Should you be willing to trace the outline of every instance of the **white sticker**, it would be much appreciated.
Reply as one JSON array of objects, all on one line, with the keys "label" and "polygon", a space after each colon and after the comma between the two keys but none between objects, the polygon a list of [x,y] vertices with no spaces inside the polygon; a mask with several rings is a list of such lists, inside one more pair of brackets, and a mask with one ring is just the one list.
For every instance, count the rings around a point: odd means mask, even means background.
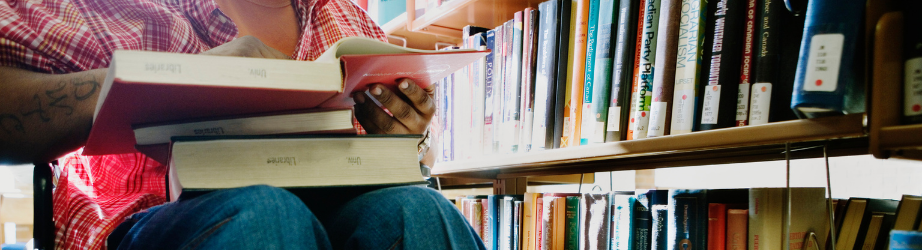
[{"label": "white sticker", "polygon": [[922,57],[911,59],[906,61],[905,66],[905,72],[904,89],[905,93],[904,100],[904,116],[913,116],[922,114]]},{"label": "white sticker", "polygon": [[748,117],[749,105],[750,87],[750,83],[739,84],[739,89],[737,98],[736,121],[745,121]]},{"label": "white sticker", "polygon": [[596,122],[596,126],[594,128],[595,132],[594,130],[593,136],[590,140],[590,143],[602,143],[604,142],[605,132],[605,122]]},{"label": "white sticker", "polygon": [[567,136],[569,134],[570,128],[569,124],[570,117],[564,117],[563,127],[562,132],[563,136]]},{"label": "white sticker", "polygon": [[772,83],[757,83],[752,85],[749,118],[749,125],[756,125],[768,123],[769,117]]},{"label": "white sticker", "polygon": [[607,131],[620,131],[620,123],[621,107],[619,106],[613,106],[615,107],[610,107],[608,113],[608,120]]},{"label": "white sticker", "polygon": [[721,85],[708,85],[703,90],[704,92],[701,124],[717,124],[717,120],[719,108]]},{"label": "white sticker", "polygon": [[819,34],[813,36],[810,46],[807,62],[805,81],[802,86],[805,91],[817,91],[832,92],[836,90],[843,47],[844,35],[840,34]]},{"label": "white sticker", "polygon": [[647,137],[647,126],[649,122],[650,114],[649,116],[649,111],[638,110],[635,114],[636,121],[632,119],[634,131],[633,132],[633,139],[642,139]]},{"label": "white sticker", "polygon": [[652,102],[651,105],[650,116],[649,129],[647,133],[647,137],[651,137],[664,136],[665,128],[665,124],[667,108],[667,102]]},{"label": "white sticker", "polygon": [[690,133],[692,129],[695,105],[695,94],[694,89],[686,89],[674,92],[673,105],[673,114],[670,134],[675,134]]}]

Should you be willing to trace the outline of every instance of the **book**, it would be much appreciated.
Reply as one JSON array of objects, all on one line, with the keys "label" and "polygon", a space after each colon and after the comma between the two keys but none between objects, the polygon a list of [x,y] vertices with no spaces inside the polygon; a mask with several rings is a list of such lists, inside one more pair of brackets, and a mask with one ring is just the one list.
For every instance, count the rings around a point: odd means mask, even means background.
[{"label": "book", "polygon": [[873,213],[878,212],[895,213],[899,201],[886,199],[877,199],[853,197],[849,199],[847,211],[844,216],[844,221],[837,237],[836,249],[861,249],[867,236],[869,226]]},{"label": "book", "polygon": [[493,149],[494,133],[495,128],[494,125],[495,93],[496,87],[498,84],[494,72],[496,72],[496,56],[499,52],[496,48],[496,30],[488,30],[485,34],[486,44],[486,48],[490,49],[489,53],[485,56],[484,102],[483,135],[482,143],[483,154],[491,154],[495,151]]},{"label": "book", "polygon": [[523,10],[523,35],[523,54],[522,58],[523,62],[522,77],[522,95],[520,108],[521,124],[517,129],[520,131],[519,144],[518,148],[520,152],[527,152],[531,151],[532,145],[534,121],[535,93],[536,75],[538,32],[538,11],[530,7]]},{"label": "book", "polygon": [[564,238],[564,250],[579,250],[579,238],[580,228],[579,230],[580,223],[579,219],[580,201],[581,196],[565,196],[566,201],[565,214],[566,218]]},{"label": "book", "polygon": [[725,248],[729,250],[746,250],[748,246],[747,242],[748,232],[748,219],[749,213],[748,209],[727,209],[727,224]]},{"label": "book", "polygon": [[630,108],[629,107],[631,92],[631,87],[633,72],[632,66],[634,65],[637,25],[639,8],[639,4],[643,0],[621,0],[618,7],[617,34],[612,44],[614,50],[612,71],[610,100],[606,125],[606,129],[605,142],[619,141],[626,138]]},{"label": "book", "polygon": [[712,47],[716,29],[718,24],[714,19],[715,14],[719,9],[718,7],[722,2],[718,0],[714,1],[706,1],[706,9],[703,9],[706,16],[701,26],[704,30],[704,34],[702,38],[699,42],[702,42],[700,65],[696,84],[698,89],[696,98],[695,99],[695,119],[693,122],[693,131],[699,131],[702,117],[701,118],[704,102],[704,97],[706,93],[704,87],[708,85],[711,66],[711,60],[713,51]]},{"label": "book", "polygon": [[514,153],[518,152],[520,130],[518,129],[521,125],[521,113],[522,81],[522,53],[523,47],[522,43],[523,31],[522,27],[523,23],[522,11],[519,11],[514,14],[514,19],[507,23],[507,32],[511,30],[511,36],[505,40],[509,43],[506,48],[510,50],[506,55],[506,64],[505,73],[507,74],[504,82],[503,95],[503,116],[500,129],[500,153]]},{"label": "book", "polygon": [[770,122],[797,119],[794,113],[790,108],[791,96],[794,81],[800,48],[800,41],[803,35],[805,17],[802,15],[796,16],[788,10],[782,1],[758,0],[759,9],[757,17],[762,22],[757,31],[757,41],[753,81],[750,92],[749,125],[758,125]]},{"label": "book", "polygon": [[668,211],[667,218],[668,222],[667,227],[667,249],[707,249],[707,194],[708,190],[670,189],[669,194]]},{"label": "book", "polygon": [[[470,83],[469,88],[471,92],[470,106],[471,112],[470,117],[467,121],[470,128],[470,134],[467,138],[469,142],[466,155],[468,159],[483,155],[484,135],[485,101],[485,66],[486,56],[477,60],[469,66]],[[472,48],[482,51],[486,51],[486,46],[485,33],[481,32],[475,34],[470,37],[468,42]]]},{"label": "book", "polygon": [[579,219],[579,234],[578,241],[579,249],[587,250],[600,249],[609,249],[609,243],[610,227],[609,218],[613,215],[610,206],[609,193],[583,193],[580,199],[578,219]]},{"label": "book", "polygon": [[922,249],[922,232],[918,231],[896,230],[890,232],[890,237],[889,250],[917,250]]},{"label": "book", "polygon": [[495,51],[494,54],[493,75],[492,98],[492,122],[493,132],[491,146],[491,153],[499,153],[501,136],[501,131],[503,119],[503,99],[506,74],[505,75],[506,64],[505,55],[508,53],[506,37],[512,35],[507,33],[506,24],[502,24],[494,29],[495,38],[494,47]]},{"label": "book", "polygon": [[655,250],[660,250],[675,249],[673,248],[669,248],[668,244],[669,238],[667,235],[668,231],[669,218],[668,205],[651,205],[652,224],[651,239],[650,249]]},{"label": "book", "polygon": [[475,232],[479,237],[483,238],[482,223],[483,222],[482,217],[482,204],[479,199],[471,200],[468,216],[467,218],[472,227]]},{"label": "book", "polygon": [[315,61],[301,61],[198,55],[142,51],[114,51],[106,81],[100,87],[99,101],[95,107],[93,125],[83,152],[88,155],[134,153],[136,143],[131,125],[192,119],[204,117],[216,117],[318,108],[343,108],[353,106],[351,95],[354,91],[363,91],[370,83],[383,83],[394,89],[398,78],[408,77],[421,87],[426,87],[452,73],[451,69],[460,68],[484,56],[485,52],[471,50],[453,51],[430,51],[410,49],[366,38],[348,37],[335,43]]},{"label": "book", "polygon": [[[631,216],[633,223],[633,234],[632,239],[633,249],[651,249],[653,225],[652,212],[652,206],[657,205],[668,205],[668,190],[648,190],[645,192],[640,192],[635,195],[636,202]],[[665,241],[663,241],[663,246],[665,246]]]},{"label": "book", "polygon": [[481,238],[485,246],[492,247],[493,233],[495,230],[492,223],[494,218],[491,214],[492,210],[490,207],[490,202],[489,195],[485,198],[481,199],[482,214],[481,231]]},{"label": "book", "polygon": [[[801,187],[803,188],[791,188],[791,202],[787,204],[787,193],[785,188],[750,188],[749,193],[749,245],[748,249],[756,250],[775,249],[782,248],[781,244],[785,242],[782,234],[786,216],[790,216],[789,238],[791,245],[803,246],[806,242],[807,235],[812,232],[817,236],[817,242],[826,242],[826,231],[829,224],[826,217],[825,188]],[[786,208],[790,209],[790,215],[785,214]]]},{"label": "book", "polygon": [[873,250],[878,249],[883,250],[887,250],[886,244],[879,244],[888,241],[890,237],[886,237],[893,225],[893,219],[896,214],[881,212],[873,212],[867,227],[866,228],[867,231],[860,247],[861,250]]},{"label": "book", "polygon": [[750,93],[753,77],[753,69],[754,61],[753,52],[756,48],[757,34],[756,16],[758,12],[757,4],[757,0],[746,0],[746,8],[742,52],[739,88],[736,105],[736,122],[735,126],[743,126],[748,125]]},{"label": "book", "polygon": [[532,138],[532,150],[536,151],[554,147],[554,140],[555,136],[554,121],[548,119],[555,119],[554,111],[556,96],[557,69],[558,51],[558,31],[560,23],[560,12],[561,0],[553,0],[540,3],[538,13],[540,15],[539,22],[538,42],[536,56],[536,63],[534,112]]},{"label": "book", "polygon": [[564,129],[561,139],[561,147],[574,146],[578,146],[581,126],[582,99],[583,93],[585,75],[584,74],[586,62],[586,47],[587,43],[590,8],[593,3],[597,6],[599,0],[572,0],[571,31],[570,38],[572,42],[570,45],[572,53],[569,53],[568,64],[570,68],[567,73],[567,86],[564,113]]},{"label": "book", "polygon": [[168,189],[170,200],[176,200],[183,190],[214,190],[264,184],[279,187],[320,187],[417,184],[424,183],[419,169],[416,148],[420,135],[376,135],[354,136],[314,135],[281,136],[274,136],[174,137],[169,164]]},{"label": "book", "polygon": [[728,208],[727,204],[719,203],[710,203],[708,206],[708,238],[707,249],[712,250],[722,250],[726,249],[727,235],[727,216]]},{"label": "book", "polygon": [[515,225],[514,227],[515,208],[514,206],[515,202],[514,198],[510,196],[505,196],[502,200],[499,218],[499,236],[497,250],[511,250],[514,242],[513,240]]},{"label": "book", "polygon": [[634,55],[632,75],[630,80],[631,90],[627,101],[629,104],[628,121],[626,128],[626,135],[624,140],[630,140],[634,139],[635,120],[634,118],[637,108],[637,103],[634,98],[637,94],[639,90],[637,83],[641,73],[641,69],[640,58],[642,54],[641,51],[643,47],[643,41],[644,41],[642,33],[645,21],[646,15],[647,0],[640,0],[638,11],[638,17],[636,31],[634,39]]},{"label": "book", "polygon": [[696,119],[698,88],[699,75],[703,56],[705,26],[708,2],[704,0],[683,0],[683,6],[687,4],[689,8],[683,8],[681,15],[689,17],[681,19],[678,41],[674,91],[672,117],[670,128],[670,134],[675,135],[693,132]]},{"label": "book", "polygon": [[863,64],[854,57],[862,52],[859,46],[862,42],[861,28],[866,1],[856,0],[815,0],[809,2],[806,15],[808,17],[805,24],[794,85],[794,90],[790,107],[799,118],[808,118],[865,112],[864,81],[858,72],[863,72]]},{"label": "book", "polygon": [[566,197],[553,197],[551,203],[552,201],[553,223],[550,225],[554,228],[550,232],[554,233],[548,237],[551,239],[551,244],[548,244],[549,249],[566,249],[566,241],[567,229],[566,224],[568,223],[566,213]]},{"label": "book", "polygon": [[516,250],[521,250],[522,242],[523,229],[522,224],[524,219],[523,215],[524,211],[524,202],[520,200],[513,202],[513,223],[512,244],[509,249]]},{"label": "book", "polygon": [[[608,119],[608,109],[612,69],[612,58],[614,54],[612,48],[613,29],[617,28],[614,22],[618,18],[615,4],[616,0],[601,0],[598,4],[597,13],[590,14],[590,18],[597,17],[596,25],[589,28],[590,37],[587,46],[587,62],[583,101],[583,109],[581,125],[580,145],[599,143],[605,142],[605,123]],[[590,64],[588,60],[594,60]]]},{"label": "book", "polygon": [[682,0],[661,0],[660,7],[660,19],[657,38],[657,49],[655,53],[656,61],[657,65],[661,65],[653,72],[653,80],[651,86],[651,95],[647,137],[657,137],[666,135],[670,128],[668,122],[671,118],[672,100],[674,90],[675,72],[676,68],[671,65],[675,65],[677,58],[678,36],[682,5]]},{"label": "book", "polygon": [[540,210],[536,208],[541,204],[537,201],[543,197],[543,193],[524,193],[523,222],[523,240],[522,249],[527,250],[537,250],[537,245],[536,238],[537,228],[540,227]]},{"label": "book", "polygon": [[917,1],[903,1],[902,11],[907,14],[903,15],[904,30],[903,34],[904,76],[904,86],[902,123],[907,124],[922,122],[922,45],[922,35],[917,32],[913,32],[907,27],[913,27],[922,21],[922,16],[914,15],[922,10],[922,4]]},{"label": "book", "polygon": [[615,193],[612,201],[613,205],[612,216],[613,226],[611,242],[611,249],[616,250],[629,250],[634,248],[632,244],[636,241],[633,237],[636,230],[634,227],[633,215],[636,205],[636,198],[632,195]]},{"label": "book", "polygon": [[635,105],[632,120],[633,139],[641,139],[646,138],[648,129],[650,105],[652,94],[652,88],[654,73],[656,66],[657,39],[661,9],[661,1],[653,0],[647,0],[643,9],[645,12],[641,31],[638,35],[643,41],[640,46],[640,54],[638,63],[639,69],[639,76],[635,79],[635,83],[637,90],[632,98]]},{"label": "book", "polygon": [[575,21],[573,21],[575,5],[572,0],[565,0],[560,2],[559,9],[560,14],[558,19],[560,23],[557,32],[557,43],[556,82],[554,93],[553,119],[549,115],[548,120],[548,126],[554,124],[553,135],[550,139],[547,139],[549,144],[553,142],[553,148],[558,148],[563,147],[561,141],[565,133],[565,125],[568,121],[565,120],[565,113],[569,112],[566,105],[568,101],[569,91],[568,85],[572,62],[573,49],[575,30]]},{"label": "book", "polygon": [[699,130],[706,130],[730,127],[735,126],[739,84],[744,36],[744,29],[746,13],[746,0],[719,0],[713,16],[709,16],[710,22],[714,22],[714,31],[711,43],[709,48],[710,52],[710,68],[707,81],[702,81],[702,87],[703,97],[701,110]]},{"label": "book", "polygon": [[921,217],[922,217],[922,196],[908,195],[903,195],[898,205],[896,212],[896,216],[895,223],[893,227],[894,230],[912,230],[917,228]]}]

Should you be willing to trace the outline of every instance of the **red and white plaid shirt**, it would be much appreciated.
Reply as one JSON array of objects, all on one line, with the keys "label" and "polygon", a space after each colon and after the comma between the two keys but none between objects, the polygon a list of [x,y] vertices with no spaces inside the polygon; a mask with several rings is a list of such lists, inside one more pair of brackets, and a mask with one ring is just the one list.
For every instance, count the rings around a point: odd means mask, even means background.
[{"label": "red and white plaid shirt", "polygon": [[[108,67],[114,50],[143,50],[185,53],[199,53],[232,40],[238,33],[235,24],[219,10],[213,0],[5,0],[0,3],[0,66],[8,66],[49,73],[68,73]],[[141,154],[85,156],[78,151],[60,159],[61,173],[53,197],[56,232],[56,246],[60,249],[100,249],[105,247],[106,236],[127,216],[139,211],[165,202],[165,167]],[[302,31],[299,43],[292,57],[298,60],[313,60],[340,38],[351,36],[364,36],[386,41],[386,36],[365,12],[348,0],[293,0],[293,6]]]}]

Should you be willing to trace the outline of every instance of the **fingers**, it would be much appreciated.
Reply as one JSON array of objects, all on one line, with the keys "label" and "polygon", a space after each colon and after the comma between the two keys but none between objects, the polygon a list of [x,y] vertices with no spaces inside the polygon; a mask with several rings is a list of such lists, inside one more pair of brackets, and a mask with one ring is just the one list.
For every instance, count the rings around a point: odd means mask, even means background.
[{"label": "fingers", "polygon": [[[388,109],[395,119],[398,121],[411,132],[416,134],[424,132],[427,127],[429,119],[425,118],[413,105],[414,101],[407,102],[395,93],[382,85],[376,83],[369,91],[375,99],[379,101],[383,107]],[[404,84],[408,85],[403,89],[410,89],[409,85],[411,85],[419,89],[415,84],[409,84],[405,81],[397,86],[399,88]]]},{"label": "fingers", "polygon": [[413,107],[424,120],[427,121],[431,119],[435,112],[435,104],[432,95],[434,92],[434,85],[430,85],[428,90],[421,88],[410,79],[402,79],[398,85],[398,89],[410,102]]},{"label": "fingers", "polygon": [[372,134],[411,134],[411,131],[399,121],[389,115],[366,96],[364,92],[356,92],[352,94],[356,103],[354,107],[355,111],[355,116],[366,131]]}]

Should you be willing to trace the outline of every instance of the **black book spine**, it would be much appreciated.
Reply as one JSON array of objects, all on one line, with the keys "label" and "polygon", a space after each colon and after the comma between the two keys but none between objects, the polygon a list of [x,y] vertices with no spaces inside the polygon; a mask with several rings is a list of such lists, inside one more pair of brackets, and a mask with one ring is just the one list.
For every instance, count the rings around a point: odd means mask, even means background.
[{"label": "black book spine", "polygon": [[[670,223],[668,214],[668,209],[666,205],[655,205],[651,207],[651,219],[652,217],[651,226],[651,242],[649,250],[665,250],[669,249],[668,238],[668,224]],[[678,250],[683,248],[674,248]]]},{"label": "black book spine", "polygon": [[714,34],[712,38],[710,65],[707,81],[707,85],[702,87],[702,92],[704,97],[699,130],[707,130],[735,126],[736,110],[736,101],[739,89],[740,67],[743,49],[746,12],[746,0],[719,0],[713,16],[708,17],[714,24]]},{"label": "black book spine", "polygon": [[718,8],[719,0],[707,0],[704,29],[704,35],[700,44],[704,47],[701,51],[701,66],[698,70],[699,77],[696,83],[700,91],[696,95],[695,116],[692,131],[699,131],[702,118],[701,116],[703,109],[705,89],[704,88],[708,87],[708,77],[704,77],[710,75],[711,60],[713,52],[712,47],[714,39],[716,22],[714,20],[715,14]]},{"label": "black book spine", "polygon": [[615,50],[612,76],[611,99],[605,139],[606,142],[625,140],[626,136],[629,116],[630,111],[629,106],[631,91],[630,85],[632,83],[634,59],[636,31],[639,0],[622,0],[617,10],[618,14],[616,39],[613,44]]},{"label": "black book spine", "polygon": [[755,69],[750,94],[749,121],[750,125],[764,124],[771,121],[779,121],[796,119],[795,114],[790,110],[791,96],[798,58],[805,20],[803,16],[796,17],[786,9],[784,1],[776,0],[759,0],[759,13],[757,21],[759,25],[757,49],[754,54]]},{"label": "black book spine", "polygon": [[559,148],[563,130],[563,119],[566,96],[567,80],[566,78],[568,65],[567,64],[569,42],[571,6],[571,1],[559,1],[558,15],[557,38],[557,59],[555,63],[556,73],[554,97],[553,116],[548,116],[549,121],[548,125],[549,129],[553,123],[553,133],[548,133],[549,138],[546,138],[548,145],[546,148]]},{"label": "black book spine", "polygon": [[532,142],[532,148],[552,148],[554,142],[550,139],[553,134],[554,123],[553,122],[556,85],[556,69],[555,65],[557,58],[557,18],[559,1],[549,1],[539,4],[538,41],[536,56],[535,99],[534,136]]},{"label": "black book spine", "polygon": [[707,249],[708,221],[708,213],[707,190],[669,190],[669,194],[670,198],[668,206],[668,228],[666,231],[671,235],[670,239],[676,240],[667,242],[669,249]]}]

